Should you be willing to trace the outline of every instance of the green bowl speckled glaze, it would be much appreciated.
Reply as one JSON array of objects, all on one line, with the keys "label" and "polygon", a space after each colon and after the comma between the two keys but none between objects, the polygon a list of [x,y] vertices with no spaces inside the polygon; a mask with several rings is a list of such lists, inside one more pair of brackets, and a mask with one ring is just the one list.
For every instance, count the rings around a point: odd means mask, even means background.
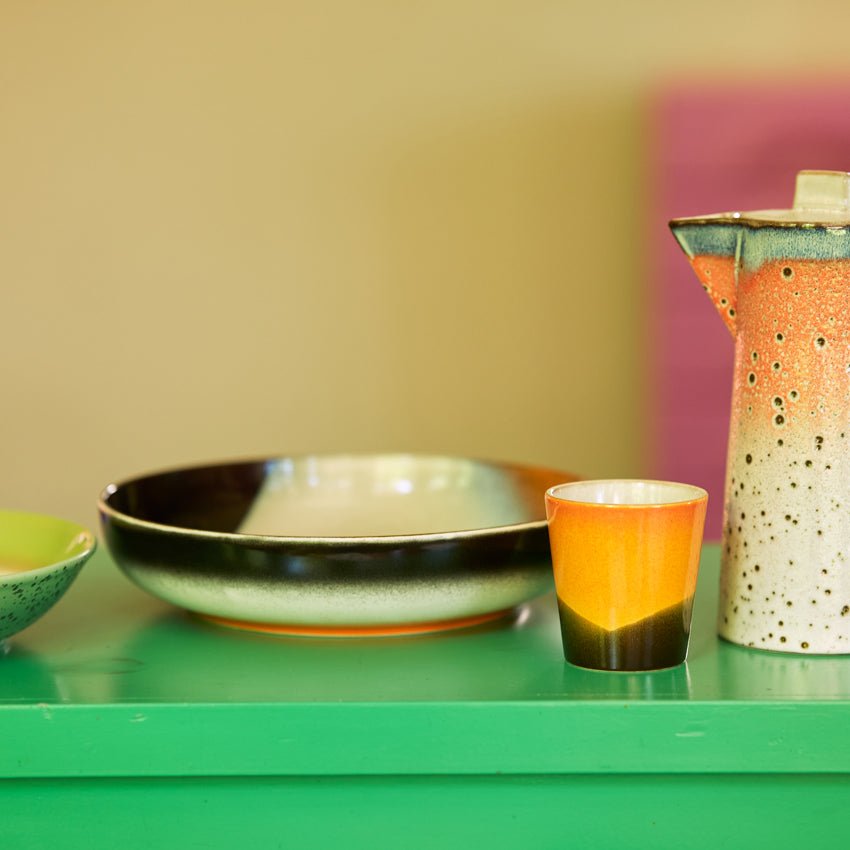
[{"label": "green bowl speckled glaze", "polygon": [[291,456],[165,471],[107,487],[98,499],[104,538],[118,565],[133,582],[152,594],[220,624],[286,634],[345,636],[410,634],[473,625],[502,616],[521,603],[552,589],[552,570],[543,496],[547,488],[576,478],[563,471],[440,456],[404,455]]},{"label": "green bowl speckled glaze", "polygon": [[61,598],[95,550],[96,542],[92,533],[77,524],[62,519],[31,513],[12,511],[0,511],[0,642],[26,628],[42,616]]}]

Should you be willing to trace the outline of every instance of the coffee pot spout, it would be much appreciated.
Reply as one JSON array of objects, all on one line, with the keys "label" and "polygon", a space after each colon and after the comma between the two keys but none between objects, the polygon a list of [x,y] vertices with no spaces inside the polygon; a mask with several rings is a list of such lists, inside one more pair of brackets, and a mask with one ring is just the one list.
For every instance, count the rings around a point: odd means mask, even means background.
[{"label": "coffee pot spout", "polygon": [[737,296],[737,281],[740,268],[743,228],[733,219],[718,218],[711,219],[674,220],[669,224],[674,236],[686,255],[697,276],[732,335],[736,336]]},{"label": "coffee pot spout", "polygon": [[[736,337],[738,304],[738,282],[745,264],[751,272],[766,249],[765,240],[770,241],[775,233],[786,233],[793,244],[791,252],[820,260],[836,256],[838,238],[850,228],[850,172],[805,170],[798,173],[793,207],[789,210],[767,210],[750,213],[727,213],[694,218],[677,219],[670,222],[671,230],[731,333]],[[749,259],[745,261],[743,247],[745,233],[749,230],[751,235],[763,230],[764,236],[748,249]]]}]

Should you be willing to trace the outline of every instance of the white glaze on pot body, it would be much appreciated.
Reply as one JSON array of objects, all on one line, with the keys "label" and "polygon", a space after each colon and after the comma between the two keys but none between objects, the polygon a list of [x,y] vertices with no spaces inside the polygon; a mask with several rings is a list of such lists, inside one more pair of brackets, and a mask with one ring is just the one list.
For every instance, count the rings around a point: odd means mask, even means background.
[{"label": "white glaze on pot body", "polygon": [[735,643],[777,651],[819,653],[850,653],[850,374],[850,319],[847,294],[850,287],[850,261],[782,260],[768,261],[751,274],[741,268],[737,287],[736,364],[727,472],[719,618],[719,635]]}]

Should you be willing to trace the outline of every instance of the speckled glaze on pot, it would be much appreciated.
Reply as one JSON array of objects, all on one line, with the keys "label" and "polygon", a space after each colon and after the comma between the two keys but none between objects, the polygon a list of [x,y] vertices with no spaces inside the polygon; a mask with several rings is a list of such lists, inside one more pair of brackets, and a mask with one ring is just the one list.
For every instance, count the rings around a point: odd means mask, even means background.
[{"label": "speckled glaze on pot", "polygon": [[89,531],[69,521],[37,514],[12,511],[0,511],[0,642],[28,627],[55,605],[72,583],[96,548],[95,538]]},{"label": "speckled glaze on pot", "polygon": [[800,172],[793,209],[676,220],[670,226],[714,304],[737,341],[727,466],[719,620],[719,635],[740,645],[783,652],[831,654],[850,654],[850,288],[850,175],[840,172]]}]

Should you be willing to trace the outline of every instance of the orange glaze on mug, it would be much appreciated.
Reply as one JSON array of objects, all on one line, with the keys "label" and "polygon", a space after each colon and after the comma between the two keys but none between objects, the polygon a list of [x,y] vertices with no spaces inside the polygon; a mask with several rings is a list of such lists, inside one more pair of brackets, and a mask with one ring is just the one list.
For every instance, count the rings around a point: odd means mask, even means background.
[{"label": "orange glaze on mug", "polygon": [[547,497],[555,583],[559,599],[579,615],[609,631],[637,622],[691,598],[695,593],[702,538],[702,522],[698,521],[699,512],[706,513],[706,499],[658,505],[609,505],[568,501]]}]

